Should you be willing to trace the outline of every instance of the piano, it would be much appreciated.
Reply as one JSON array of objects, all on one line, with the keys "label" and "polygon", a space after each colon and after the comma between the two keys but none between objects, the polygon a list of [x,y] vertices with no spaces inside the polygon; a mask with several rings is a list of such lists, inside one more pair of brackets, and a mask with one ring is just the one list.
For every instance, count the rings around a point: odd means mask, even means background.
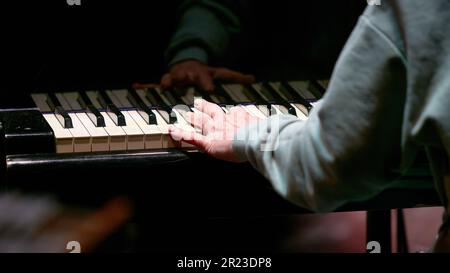
[{"label": "piano", "polygon": [[[176,147],[183,148],[189,147],[182,143],[176,143],[168,136],[168,126],[173,125],[188,130],[194,130],[184,118],[185,111],[197,111],[193,106],[194,97],[202,97],[220,105],[226,113],[228,107],[239,105],[252,115],[263,119],[275,114],[289,114],[294,115],[303,120],[307,119],[308,113],[321,94],[317,92],[314,94],[307,89],[304,82],[272,82],[242,86],[238,84],[218,85],[216,93],[209,93],[193,88],[183,91],[163,92],[159,88],[106,90],[48,93],[34,93],[30,95],[37,109],[25,112],[34,120],[30,126],[18,129],[14,135],[6,133],[6,141],[16,141],[18,135],[24,136],[29,131],[35,133],[40,129],[41,141],[48,142],[44,152],[54,152],[58,154],[88,152],[107,152],[163,149]],[[16,153],[13,146],[7,144],[9,153]],[[31,126],[40,123],[41,128]]]},{"label": "piano", "polygon": [[[4,107],[0,111],[0,135],[2,142],[0,153],[2,179],[0,185],[3,190],[53,194],[66,202],[81,202],[99,205],[112,196],[130,195],[136,202],[136,215],[147,215],[167,219],[167,215],[178,215],[182,217],[215,217],[253,215],[281,215],[309,212],[283,199],[274,191],[269,183],[247,163],[237,164],[223,162],[212,158],[188,144],[175,141],[168,136],[168,126],[173,125],[189,130],[196,130],[183,118],[186,111],[194,111],[193,102],[196,96],[218,104],[226,113],[231,106],[243,107],[249,114],[262,118],[277,114],[293,115],[302,120],[306,120],[310,112],[319,101],[326,89],[328,80],[261,82],[249,85],[217,83],[215,93],[209,93],[197,88],[164,92],[156,85],[94,90],[40,91],[21,97],[20,107]],[[422,164],[409,175],[393,174],[400,183],[369,201],[345,205],[338,211],[367,210],[382,210],[388,213],[390,209],[440,204],[431,181],[431,176],[427,164]]]},{"label": "piano", "polygon": [[[1,125],[3,172],[4,176],[0,186],[6,190],[17,189],[25,191],[35,191],[52,192],[69,198],[87,187],[91,190],[94,201],[102,196],[125,191],[139,194],[143,186],[147,184],[169,191],[180,200],[188,198],[181,193],[193,192],[202,195],[202,200],[213,198],[217,201],[221,198],[228,198],[227,193],[237,196],[229,182],[242,175],[242,180],[255,181],[239,187],[242,191],[238,195],[246,205],[237,205],[235,211],[224,203],[219,206],[226,213],[245,212],[247,208],[262,210],[270,206],[265,199],[269,194],[279,202],[283,212],[287,208],[295,210],[300,209],[283,200],[273,192],[268,182],[247,164],[232,164],[212,159],[188,144],[173,141],[168,134],[168,126],[173,125],[189,130],[195,130],[184,118],[185,111],[197,111],[193,107],[194,97],[201,97],[220,105],[225,113],[229,107],[238,105],[251,114],[263,118],[276,114],[294,115],[303,120],[307,118],[309,112],[325,91],[327,81],[287,81],[283,82],[264,82],[246,85],[218,83],[215,93],[210,93],[194,88],[164,92],[157,87],[85,90],[54,92],[34,92],[21,98],[21,106],[16,108],[6,107],[0,110]],[[249,205],[244,192],[252,192],[255,185],[263,188],[260,202],[265,206]],[[203,168],[216,172],[221,180],[226,181],[227,187],[218,182],[212,187],[209,179],[194,171]],[[188,182],[180,184],[173,181],[191,179],[185,174],[192,174],[197,184],[188,186]],[[141,173],[146,171],[153,173],[148,180],[142,181]],[[187,209],[197,202],[195,198],[182,205]],[[83,191],[83,196],[88,200],[88,194]],[[177,192],[176,187],[187,188]],[[217,208],[210,207],[217,214]]]}]

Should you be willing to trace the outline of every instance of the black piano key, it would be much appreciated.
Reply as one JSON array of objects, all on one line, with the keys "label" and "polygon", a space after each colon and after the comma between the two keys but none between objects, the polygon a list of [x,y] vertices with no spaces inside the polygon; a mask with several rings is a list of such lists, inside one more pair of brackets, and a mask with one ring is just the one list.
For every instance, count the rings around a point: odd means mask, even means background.
[{"label": "black piano key", "polygon": [[288,113],[292,115],[296,115],[296,111],[294,107],[283,99],[278,93],[269,83],[265,82],[262,85],[262,87],[268,91],[272,96],[274,100],[269,103],[282,105],[288,109]]},{"label": "black piano key", "polygon": [[183,91],[177,90],[179,91],[173,90],[171,91],[159,92],[158,94],[161,98],[165,98],[167,100],[163,100],[166,102],[167,101],[166,105],[172,109],[171,113],[170,111],[170,116],[176,119],[176,115],[173,111],[173,110],[177,110],[177,112],[184,116],[185,112],[191,112],[194,110],[185,104],[185,102],[179,97],[181,96]]},{"label": "black piano key", "polygon": [[[175,102],[175,105],[180,104],[186,104],[189,106],[193,106],[193,101],[191,105],[189,104],[191,103],[187,103],[181,98],[185,96],[188,91],[188,89],[187,89],[176,88],[169,92],[166,92],[164,95],[170,96],[170,100]],[[165,94],[168,93],[170,94]]]},{"label": "black piano key", "polygon": [[47,99],[46,101],[50,108],[54,113],[58,120],[64,128],[73,128],[73,125],[72,120],[68,113],[63,107],[58,99],[54,93],[48,93],[47,95]]},{"label": "black piano key", "polygon": [[318,99],[322,98],[326,91],[326,88],[319,83],[319,82],[315,80],[310,80],[308,84],[308,89],[312,92],[314,96]]},{"label": "black piano key", "polygon": [[158,99],[155,95],[155,94],[157,91],[153,89],[147,89],[145,93],[145,97],[150,103],[152,107],[160,107],[162,106]]},{"label": "black piano key", "polygon": [[200,87],[195,87],[195,89],[196,95],[194,96],[200,97],[205,100],[212,102],[214,102],[214,101],[211,97],[211,92],[206,91]]},{"label": "black piano key", "polygon": [[221,104],[226,105],[235,105],[237,102],[234,101],[225,90],[222,84],[221,83],[216,81],[216,84],[214,93],[216,96],[221,102]]},{"label": "black piano key", "polygon": [[312,106],[307,100],[298,94],[294,88],[288,83],[284,81],[281,83],[280,93],[281,92],[290,98],[290,102],[297,103],[299,103],[305,106],[308,110],[308,111],[311,110]]},{"label": "black piano key", "polygon": [[270,108],[270,103],[266,100],[257,92],[253,86],[253,85],[250,84],[245,86],[246,94],[247,95],[254,101],[256,105],[266,105],[269,110]]},{"label": "black piano key", "polygon": [[157,124],[157,121],[156,116],[152,110],[142,100],[134,89],[129,89],[127,93],[127,98],[131,103],[134,107],[136,107],[138,112],[141,116],[146,122],[148,124]]},{"label": "black piano key", "polygon": [[108,115],[113,121],[117,126],[126,126],[126,123],[124,115],[121,112],[117,107],[112,101],[104,90],[101,90],[97,92],[97,97],[102,107],[104,108]]},{"label": "black piano key", "polygon": [[[167,106],[172,107],[178,104],[181,104],[180,100],[176,99],[178,98],[178,96],[174,96],[173,93],[174,92],[172,89],[171,91],[159,92],[158,94]],[[163,99],[164,97],[165,99],[165,100]]]},{"label": "black piano key", "polygon": [[176,117],[177,116],[172,113],[172,107],[168,106],[161,97],[158,92],[155,88],[151,88],[146,90],[146,95],[145,95],[147,99],[161,114],[161,115],[168,124],[172,124],[176,123],[177,119]]},{"label": "black piano key", "polygon": [[87,95],[85,92],[79,92],[78,95],[78,99],[77,99],[82,108],[86,111],[86,113],[90,119],[94,124],[97,127],[106,127],[104,118],[99,111],[93,104],[91,100]]},{"label": "black piano key", "polygon": [[222,107],[226,107],[226,104],[223,103],[217,95],[213,92],[206,91],[199,87],[195,87],[196,92],[198,97],[199,97],[207,101],[217,104]]},{"label": "black piano key", "polygon": [[[152,105],[157,107],[164,108],[164,110],[170,109],[169,104],[165,102],[161,96],[160,96],[158,91],[154,88],[149,88],[146,93],[146,97]],[[164,92],[168,92],[170,91],[166,91]]]}]

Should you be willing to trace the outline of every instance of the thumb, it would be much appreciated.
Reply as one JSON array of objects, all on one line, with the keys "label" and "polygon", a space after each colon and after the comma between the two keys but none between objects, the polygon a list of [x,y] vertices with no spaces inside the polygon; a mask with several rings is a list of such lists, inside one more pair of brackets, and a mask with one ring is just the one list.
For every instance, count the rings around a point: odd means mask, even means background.
[{"label": "thumb", "polygon": [[252,75],[245,74],[225,68],[215,68],[214,71],[214,78],[217,78],[233,82],[245,84],[250,84],[255,82],[255,77]]}]

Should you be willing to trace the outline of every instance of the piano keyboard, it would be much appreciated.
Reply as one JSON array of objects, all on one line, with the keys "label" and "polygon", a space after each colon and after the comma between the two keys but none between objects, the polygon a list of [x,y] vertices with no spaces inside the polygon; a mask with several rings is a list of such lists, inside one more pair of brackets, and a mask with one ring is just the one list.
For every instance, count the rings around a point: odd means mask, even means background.
[{"label": "piano keyboard", "polygon": [[323,94],[326,83],[322,82],[312,82],[296,81],[294,82],[272,82],[256,83],[251,85],[229,84],[218,84],[215,93],[208,93],[198,89],[190,88],[186,90],[174,90],[170,92],[164,92],[157,88],[135,89],[105,90],[47,93],[35,93],[31,95],[34,102],[53,131],[55,139],[56,153],[100,152],[171,148],[175,147],[188,148],[193,146],[186,143],[179,143],[171,139],[168,133],[168,127],[172,125],[187,130],[195,130],[184,117],[186,112],[197,111],[193,106],[194,97],[200,97],[217,104],[227,113],[229,107],[238,106],[246,110],[249,114],[263,119],[276,114],[293,115],[302,120],[306,120],[313,105]]}]

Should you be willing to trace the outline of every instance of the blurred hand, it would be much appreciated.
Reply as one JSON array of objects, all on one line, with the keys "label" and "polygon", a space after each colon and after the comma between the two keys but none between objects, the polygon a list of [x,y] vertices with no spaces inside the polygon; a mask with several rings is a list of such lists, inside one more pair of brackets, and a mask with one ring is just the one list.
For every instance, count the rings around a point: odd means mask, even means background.
[{"label": "blurred hand", "polygon": [[232,142],[235,134],[240,128],[254,122],[258,122],[259,119],[249,114],[242,108],[238,106],[230,108],[229,113],[225,114],[221,108],[217,105],[206,101],[202,99],[196,99],[194,103],[195,108],[200,112],[191,112],[187,113],[186,119],[201,133],[183,130],[172,125],[169,129],[169,133],[174,140],[187,142],[203,150],[208,154],[219,159],[235,162],[238,161],[232,149]]},{"label": "blurred hand", "polygon": [[161,89],[166,90],[175,87],[185,87],[191,85],[195,85],[207,91],[212,91],[214,88],[213,79],[220,79],[232,82],[246,84],[253,83],[255,80],[254,76],[250,75],[246,75],[226,68],[216,68],[208,66],[196,60],[187,60],[176,64],[171,67],[168,73],[163,76],[161,80]]}]

